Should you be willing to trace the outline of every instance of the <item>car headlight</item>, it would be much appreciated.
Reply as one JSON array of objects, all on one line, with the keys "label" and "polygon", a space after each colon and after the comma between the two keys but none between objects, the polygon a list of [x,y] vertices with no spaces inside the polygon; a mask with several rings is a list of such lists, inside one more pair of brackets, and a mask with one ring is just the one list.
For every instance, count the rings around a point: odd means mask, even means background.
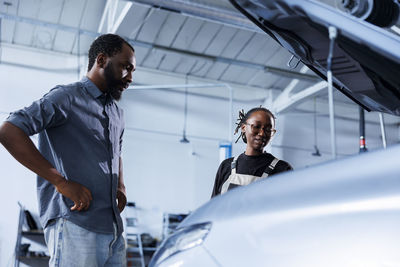
[{"label": "car headlight", "polygon": [[211,222],[207,222],[205,223],[195,224],[190,226],[179,229],[165,240],[162,243],[157,251],[154,255],[150,263],[149,267],[155,266],[163,261],[169,257],[185,250],[193,248],[202,244],[205,239],[211,228]]}]

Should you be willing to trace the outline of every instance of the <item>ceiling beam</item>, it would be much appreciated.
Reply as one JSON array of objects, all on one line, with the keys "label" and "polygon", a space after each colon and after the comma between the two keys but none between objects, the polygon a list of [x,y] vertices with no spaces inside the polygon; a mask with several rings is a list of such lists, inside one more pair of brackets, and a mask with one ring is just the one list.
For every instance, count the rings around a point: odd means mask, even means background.
[{"label": "ceiling beam", "polygon": [[[194,57],[204,60],[209,60],[213,62],[218,62],[260,70],[280,76],[299,79],[303,80],[316,82],[321,80],[319,77],[313,74],[307,74],[276,67],[244,61],[198,53],[186,50],[163,46],[127,38],[124,38],[135,46],[164,51],[168,53],[176,53],[187,56]],[[35,19],[12,15],[0,11],[0,18],[14,21],[27,23],[60,30],[91,36],[95,38],[101,34],[97,32],[87,30],[43,21]]]},{"label": "ceiling beam", "polygon": [[118,29],[123,20],[126,16],[131,7],[132,7],[133,3],[131,2],[129,2],[123,3],[119,2],[124,5],[123,6],[119,15],[114,21],[113,25],[110,31],[112,33],[116,33],[116,32]]},{"label": "ceiling beam", "polygon": [[[267,98],[264,103],[265,106],[271,106],[272,111],[277,114],[285,111],[295,104],[299,104],[308,98],[314,96],[327,86],[325,81],[321,81],[308,88],[304,89],[296,94],[291,94],[300,81],[299,79],[293,79],[273,102],[271,97]],[[304,66],[300,69],[300,73],[304,74],[310,69],[306,66]]]},{"label": "ceiling beam", "polygon": [[259,32],[264,33],[263,31],[238,11],[229,4],[229,6],[233,8],[231,10],[227,8],[206,5],[198,2],[193,2],[185,0],[127,0],[129,1],[153,7],[167,10],[173,12],[187,15],[210,21],[219,23],[255,32]]},{"label": "ceiling beam", "polygon": [[327,87],[327,82],[325,81],[321,81],[297,93],[290,95],[286,95],[279,98],[273,102],[272,107],[273,112],[277,114],[281,113],[287,110],[297,104],[299,104],[304,101],[311,97],[315,96],[317,94]]},{"label": "ceiling beam", "polygon": [[119,0],[106,0],[111,2],[109,6],[107,20],[107,33],[109,33],[113,27],[114,26],[115,18],[117,10]]},{"label": "ceiling beam", "polygon": [[109,15],[109,11],[111,3],[111,1],[114,1],[112,0],[107,0],[105,5],[104,8],[101,19],[99,24],[98,29],[97,31],[99,32],[103,32],[103,30],[105,23],[106,19]]},{"label": "ceiling beam", "polygon": [[176,53],[188,56],[197,58],[203,60],[207,60],[213,62],[217,62],[224,63],[230,65],[235,65],[243,67],[250,68],[257,70],[261,70],[265,72],[289,78],[294,78],[303,80],[308,81],[316,82],[321,80],[318,76],[311,74],[305,74],[290,70],[276,67],[239,60],[216,56],[209,55],[180,49],[153,44],[142,42],[135,41],[132,42],[135,44],[139,44],[142,46],[146,46],[150,48],[159,50],[164,51],[170,53]]},{"label": "ceiling beam", "polygon": [[[118,0],[107,0],[104,8],[97,32],[102,33],[115,33],[119,27],[121,23],[127,14],[133,3],[131,2],[122,2]],[[117,16],[116,18],[117,12],[119,9],[120,11],[118,18]],[[122,8],[119,6],[123,4]]]}]

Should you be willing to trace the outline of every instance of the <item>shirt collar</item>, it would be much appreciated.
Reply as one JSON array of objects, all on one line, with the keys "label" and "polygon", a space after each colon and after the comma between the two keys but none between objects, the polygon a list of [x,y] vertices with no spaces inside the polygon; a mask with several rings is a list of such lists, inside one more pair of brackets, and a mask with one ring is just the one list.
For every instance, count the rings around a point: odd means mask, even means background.
[{"label": "shirt collar", "polygon": [[81,82],[84,86],[90,95],[91,95],[95,98],[98,98],[105,94],[99,89],[98,88],[89,78],[85,76],[86,77],[82,78]]}]

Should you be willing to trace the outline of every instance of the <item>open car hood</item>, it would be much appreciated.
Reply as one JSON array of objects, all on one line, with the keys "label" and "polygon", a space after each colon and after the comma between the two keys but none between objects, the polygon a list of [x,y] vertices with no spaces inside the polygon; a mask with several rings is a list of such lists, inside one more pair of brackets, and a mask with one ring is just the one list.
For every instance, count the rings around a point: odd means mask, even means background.
[{"label": "open car hood", "polygon": [[319,2],[310,0],[229,0],[235,7],[291,53],[326,81],[327,65],[327,60],[329,49],[329,40],[328,26],[334,26],[337,30],[337,34],[332,61],[333,82],[335,87],[354,101],[369,111],[378,111],[396,115],[400,115],[400,37],[388,31]]}]

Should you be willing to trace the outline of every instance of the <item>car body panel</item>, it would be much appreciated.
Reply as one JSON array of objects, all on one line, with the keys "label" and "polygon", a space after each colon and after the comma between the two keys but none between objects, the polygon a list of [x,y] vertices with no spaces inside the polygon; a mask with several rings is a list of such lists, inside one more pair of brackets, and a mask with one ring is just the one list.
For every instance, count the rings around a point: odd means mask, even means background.
[{"label": "car body panel", "polygon": [[[318,165],[314,167],[276,175],[264,180],[232,190],[211,200],[188,216],[179,227],[210,221],[212,228],[203,244],[216,260],[223,266],[400,266],[400,229],[398,225],[400,221],[400,165],[398,161],[400,146],[396,146],[389,149],[371,152],[365,154]],[[182,257],[178,254],[173,257]]]},{"label": "car body panel", "polygon": [[162,261],[160,264],[157,264],[158,267],[178,267],[182,266],[201,267],[220,267],[221,265],[213,259],[204,247],[200,245],[192,249],[186,250],[171,256]]},{"label": "car body panel", "polygon": [[226,221],[220,225],[214,224],[217,235],[209,235],[209,239],[204,245],[223,266],[323,266],[399,266],[400,261],[399,250],[399,234],[393,234],[393,229],[397,228],[400,216],[391,212],[381,212],[353,214],[325,215],[312,218],[306,218],[287,220],[279,222],[269,222],[269,216],[259,216],[251,217],[252,221],[241,222],[240,220]]}]

